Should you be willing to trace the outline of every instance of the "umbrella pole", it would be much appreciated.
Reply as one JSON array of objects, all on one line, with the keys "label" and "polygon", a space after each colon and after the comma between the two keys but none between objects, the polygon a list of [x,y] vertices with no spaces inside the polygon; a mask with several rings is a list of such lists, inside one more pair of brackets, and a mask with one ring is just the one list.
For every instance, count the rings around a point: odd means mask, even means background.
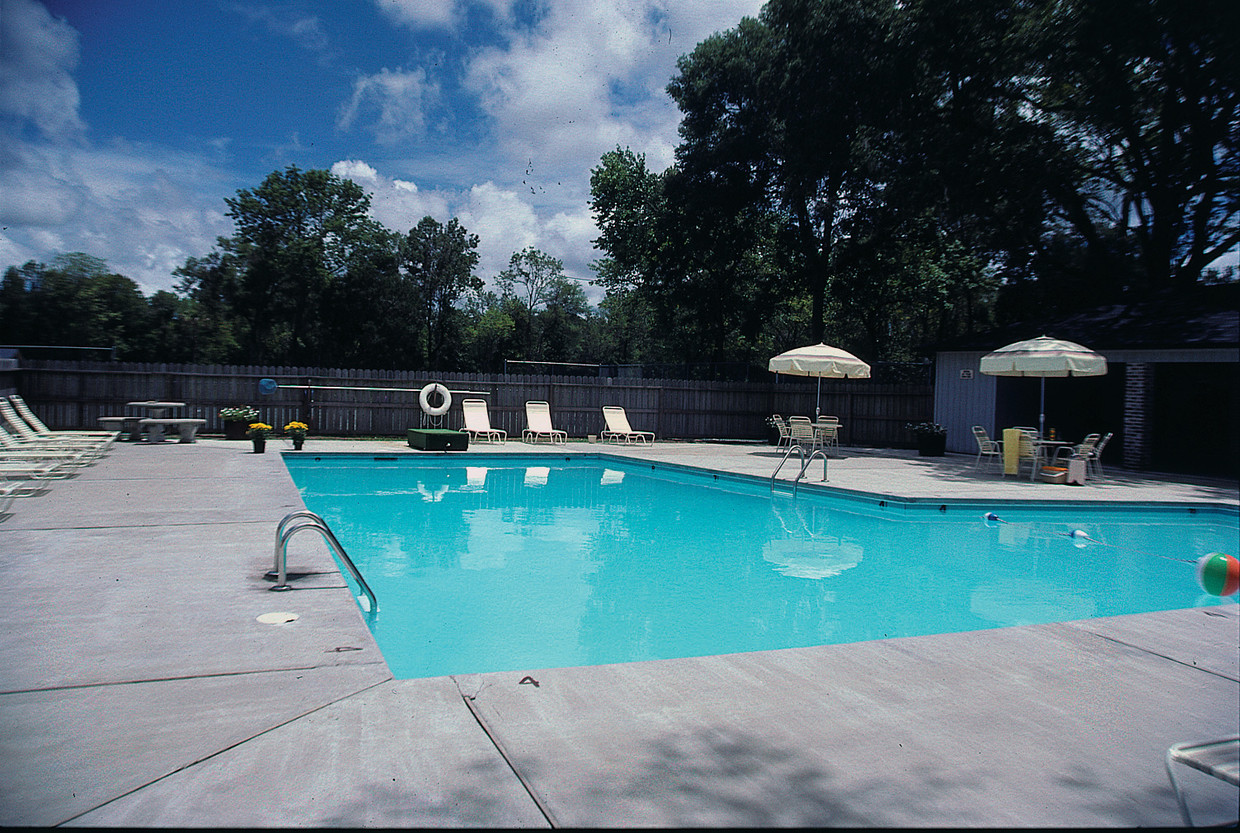
[{"label": "umbrella pole", "polygon": [[1040,408],[1039,425],[1039,438],[1046,439],[1045,426],[1045,389],[1046,377],[1041,377],[1041,384]]},{"label": "umbrella pole", "polygon": [[820,414],[821,377],[820,375],[817,379],[816,405],[815,412],[815,421],[819,420]]}]

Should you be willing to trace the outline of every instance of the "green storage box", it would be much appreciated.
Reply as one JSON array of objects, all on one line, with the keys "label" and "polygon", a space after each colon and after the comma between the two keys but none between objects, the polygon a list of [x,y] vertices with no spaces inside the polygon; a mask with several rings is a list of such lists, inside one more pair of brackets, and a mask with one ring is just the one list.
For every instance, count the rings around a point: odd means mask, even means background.
[{"label": "green storage box", "polygon": [[412,448],[433,451],[467,451],[469,438],[467,432],[445,429],[410,429],[408,431],[408,445]]}]

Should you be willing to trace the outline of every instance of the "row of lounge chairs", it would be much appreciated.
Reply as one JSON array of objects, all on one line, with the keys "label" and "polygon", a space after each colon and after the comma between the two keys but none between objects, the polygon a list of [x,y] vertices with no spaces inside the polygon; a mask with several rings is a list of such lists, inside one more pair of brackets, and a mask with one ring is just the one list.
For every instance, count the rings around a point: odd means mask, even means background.
[{"label": "row of lounge chairs", "polygon": [[16,498],[34,496],[46,493],[49,482],[73,476],[82,468],[93,464],[107,452],[118,436],[117,432],[81,431],[52,431],[37,417],[19,395],[14,394],[5,399],[0,397],[0,513],[5,513]]},{"label": "row of lounge chairs", "polygon": [[[535,443],[545,440],[553,444],[567,443],[567,432],[553,428],[549,403],[542,401],[526,401],[525,406],[527,427],[521,432],[523,442]],[[466,431],[472,442],[506,442],[507,431],[491,427],[486,401],[479,399],[464,399],[462,405]],[[605,405],[602,409],[606,427],[599,435],[602,442],[629,443],[653,443],[655,436],[653,432],[635,430],[630,427],[624,407]]]}]

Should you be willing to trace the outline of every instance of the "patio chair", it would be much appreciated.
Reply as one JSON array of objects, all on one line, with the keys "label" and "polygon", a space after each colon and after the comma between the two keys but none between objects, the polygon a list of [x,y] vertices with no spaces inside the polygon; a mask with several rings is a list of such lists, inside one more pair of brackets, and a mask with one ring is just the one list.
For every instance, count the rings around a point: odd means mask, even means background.
[{"label": "patio chair", "polygon": [[791,438],[788,424],[784,418],[778,414],[773,414],[768,420],[769,424],[776,428],[778,433],[777,447],[789,445]]},{"label": "patio chair", "polygon": [[1016,476],[1020,477],[1020,465],[1027,461],[1031,464],[1030,480],[1033,481],[1045,461],[1043,448],[1038,444],[1034,433],[1026,430],[1020,430],[1017,434],[1018,443]]},{"label": "patio chair", "polygon": [[619,406],[604,406],[602,409],[607,428],[600,435],[604,443],[610,441],[628,443],[653,443],[655,436],[653,432],[643,431],[636,431],[631,428],[624,408]]},{"label": "patio chair", "polygon": [[506,441],[506,431],[492,428],[489,422],[489,415],[486,400],[476,399],[466,399],[461,402],[465,424],[465,429],[471,440],[475,442],[498,442],[502,444]]},{"label": "patio chair", "polygon": [[814,449],[821,445],[821,436],[815,428],[813,423],[808,417],[800,416],[791,416],[789,420],[789,428],[791,436],[791,444]]},{"label": "patio chair", "polygon": [[1002,457],[1002,445],[1001,441],[990,439],[984,426],[976,425],[971,427],[978,446],[978,453],[973,467],[978,467],[983,459],[990,459],[1001,465]]},{"label": "patio chair", "polygon": [[60,437],[66,437],[70,438],[81,437],[104,439],[116,437],[120,431],[52,431],[36,416],[21,396],[17,394],[10,394],[9,400],[20,415],[31,428],[38,437],[50,439]]},{"label": "patio chair", "polygon": [[831,448],[838,452],[838,443],[840,426],[838,417],[834,416],[819,416],[815,426],[817,432],[819,436],[819,442],[824,449]]},{"label": "patio chair", "polygon": [[1100,438],[1100,434],[1096,433],[1091,433],[1086,436],[1082,442],[1074,446],[1064,446],[1060,447],[1055,450],[1055,456],[1057,463],[1061,456],[1065,456],[1088,459],[1093,450]]},{"label": "patio chair", "polygon": [[1113,432],[1108,432],[1091,450],[1086,459],[1087,468],[1091,470],[1093,478],[1100,480],[1104,478],[1104,472],[1101,463],[1101,456],[1106,446],[1113,436]]},{"label": "patio chair", "polygon": [[567,433],[553,428],[551,418],[549,403],[542,401],[527,401],[525,405],[527,421],[527,426],[522,433],[522,440],[526,442],[537,442],[544,437],[553,444],[567,442]]},{"label": "patio chair", "polygon": [[1182,819],[1186,827],[1194,826],[1183,789],[1175,775],[1175,764],[1184,765],[1234,786],[1240,786],[1240,736],[1229,736],[1205,742],[1184,742],[1175,744],[1168,748],[1165,757],[1165,768],[1175,794]]}]

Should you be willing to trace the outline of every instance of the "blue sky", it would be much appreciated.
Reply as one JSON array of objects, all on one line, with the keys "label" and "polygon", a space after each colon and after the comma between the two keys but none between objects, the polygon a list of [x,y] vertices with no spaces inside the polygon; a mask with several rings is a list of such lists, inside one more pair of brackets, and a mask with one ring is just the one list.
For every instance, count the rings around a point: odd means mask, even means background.
[{"label": "blue sky", "polygon": [[367,188],[376,220],[403,233],[428,214],[444,222],[455,216],[480,239],[478,275],[490,281],[522,247],[534,246],[562,260],[570,277],[590,278],[597,231],[589,211],[589,172],[603,153],[620,145],[644,154],[655,171],[671,163],[679,114],[664,91],[679,58],[707,36],[759,12],[759,0],[294,0],[286,2],[235,2],[231,0],[0,0],[0,269],[74,250],[96,255],[149,292],[174,286],[173,268],[214,248],[216,237],[233,233],[224,199],[289,165],[330,170]]}]

